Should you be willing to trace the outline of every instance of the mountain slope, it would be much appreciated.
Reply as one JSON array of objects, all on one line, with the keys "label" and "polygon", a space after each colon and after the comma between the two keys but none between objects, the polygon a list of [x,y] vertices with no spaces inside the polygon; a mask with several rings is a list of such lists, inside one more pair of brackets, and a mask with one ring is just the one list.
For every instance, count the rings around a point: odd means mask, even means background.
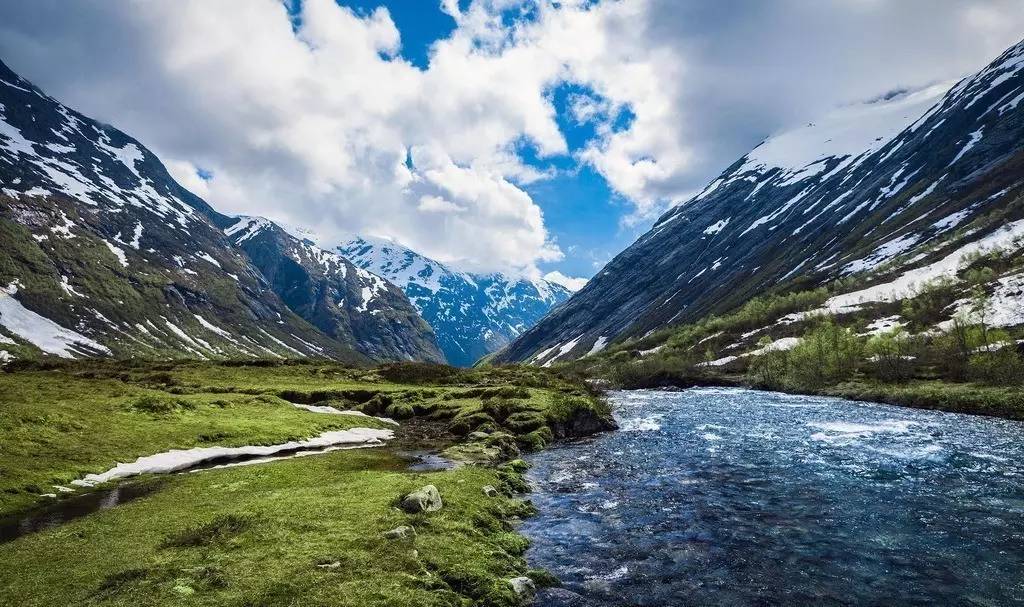
[{"label": "mountain slope", "polygon": [[1024,174],[1024,105],[1024,46],[1021,42],[984,69],[950,88],[938,86],[842,109],[809,126],[771,138],[729,167],[699,195],[664,214],[649,232],[615,258],[576,295],[503,351],[496,360],[548,362],[581,357],[617,340],[644,335],[665,325],[686,322],[734,308],[752,297],[766,292],[815,287],[846,277],[866,284],[882,283],[913,268],[929,267],[955,252],[968,253],[989,236],[1009,247],[1024,230],[1021,185]]},{"label": "mountain slope", "polygon": [[330,338],[289,308],[240,248],[235,248],[215,223],[225,218],[173,180],[159,160],[140,143],[116,129],[70,110],[0,64],[0,239],[0,348],[3,360],[45,354],[68,357],[99,355],[192,358],[317,356],[357,362],[380,354],[376,345],[366,348],[359,340]]},{"label": "mountain slope", "polygon": [[239,217],[224,230],[231,240],[246,253],[288,307],[329,336],[377,360],[405,359],[444,362],[444,358],[437,346],[432,329],[420,316],[400,289],[378,276],[357,267],[340,255],[322,250],[311,242],[297,238],[267,219],[256,217]]},{"label": "mountain slope", "polygon": [[450,364],[467,367],[481,358],[503,347],[568,297],[570,293],[565,287],[543,280],[531,280],[512,278],[500,273],[478,274],[455,271],[438,262],[391,242],[366,238],[357,238],[338,247],[338,251],[360,267],[381,275],[402,288],[423,317],[434,329],[440,346]]}]

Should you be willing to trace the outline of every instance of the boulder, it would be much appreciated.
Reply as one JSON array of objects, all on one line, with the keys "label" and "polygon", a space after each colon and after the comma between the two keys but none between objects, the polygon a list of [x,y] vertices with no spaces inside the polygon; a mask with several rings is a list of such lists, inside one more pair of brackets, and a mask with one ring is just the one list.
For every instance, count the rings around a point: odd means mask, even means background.
[{"label": "boulder", "polygon": [[536,597],[537,590],[536,585],[531,578],[524,576],[509,579],[508,582],[517,596],[522,605],[529,605],[533,603]]},{"label": "boulder", "polygon": [[443,506],[440,494],[437,488],[433,485],[427,485],[410,493],[403,498],[401,502],[401,508],[405,511],[409,513],[431,512],[440,510]]},{"label": "boulder", "polygon": [[409,526],[399,526],[384,533],[385,539],[394,540],[402,540],[415,538],[416,534],[415,529]]}]

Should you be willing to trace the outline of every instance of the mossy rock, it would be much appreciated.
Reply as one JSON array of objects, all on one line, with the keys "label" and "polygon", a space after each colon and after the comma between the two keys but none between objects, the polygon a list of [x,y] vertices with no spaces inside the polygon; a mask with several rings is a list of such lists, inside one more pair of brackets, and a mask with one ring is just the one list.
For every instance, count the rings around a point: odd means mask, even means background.
[{"label": "mossy rock", "polygon": [[505,420],[504,425],[509,429],[516,434],[525,434],[546,426],[546,420],[542,414],[524,411],[511,414]]},{"label": "mossy rock", "polygon": [[401,402],[397,402],[386,407],[385,411],[385,415],[390,418],[397,419],[407,419],[413,417],[415,414],[414,408],[412,404]]},{"label": "mossy rock", "polygon": [[454,434],[463,436],[476,429],[485,423],[489,423],[493,424],[495,420],[488,413],[481,411],[472,412],[456,415],[449,426],[449,430]]}]

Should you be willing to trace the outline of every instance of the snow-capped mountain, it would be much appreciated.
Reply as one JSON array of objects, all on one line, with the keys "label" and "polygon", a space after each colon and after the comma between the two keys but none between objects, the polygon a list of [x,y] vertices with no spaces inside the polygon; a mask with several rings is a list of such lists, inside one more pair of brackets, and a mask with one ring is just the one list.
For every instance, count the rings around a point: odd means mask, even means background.
[{"label": "snow-capped mountain", "polygon": [[450,365],[468,366],[485,356],[501,348],[534,324],[554,307],[567,299],[570,293],[565,287],[542,279],[532,280],[510,277],[500,273],[480,274],[457,271],[404,247],[385,240],[359,237],[337,247],[338,251],[358,266],[383,276],[401,288],[426,321],[433,327],[439,344]]},{"label": "snow-capped mountain", "polygon": [[224,231],[234,244],[244,251],[288,307],[313,324],[327,335],[377,360],[400,359],[444,362],[444,358],[437,346],[433,332],[399,288],[377,275],[356,266],[339,254],[324,250],[300,234],[293,234],[269,220],[259,217],[236,217]]},{"label": "snow-capped mountain", "polygon": [[728,310],[762,293],[816,287],[847,276],[877,288],[854,291],[835,306],[876,298],[903,298],[927,280],[955,275],[968,255],[996,247],[1019,249],[1024,231],[1024,43],[1017,44],[976,74],[962,80],[842,108],[801,128],[768,139],[727,169],[694,198],[669,210],[648,232],[609,263],[587,286],[497,356],[497,360],[545,363],[582,357],[612,342]]},{"label": "snow-capped mountain", "polygon": [[[6,360],[45,354],[68,357],[96,355],[207,358],[316,356],[350,360],[419,358],[437,360],[437,348],[401,292],[353,272],[346,276],[345,289],[371,293],[345,309],[346,323],[338,322],[326,332],[318,328],[322,318],[318,307],[291,306],[290,294],[274,292],[280,281],[263,275],[264,256],[255,266],[244,247],[235,247],[221,229],[232,222],[174,181],[158,158],[130,136],[63,106],[0,63],[0,286],[0,358]],[[341,291],[340,268],[337,281],[316,276],[322,285]],[[385,325],[389,330],[370,336],[368,330]]]}]

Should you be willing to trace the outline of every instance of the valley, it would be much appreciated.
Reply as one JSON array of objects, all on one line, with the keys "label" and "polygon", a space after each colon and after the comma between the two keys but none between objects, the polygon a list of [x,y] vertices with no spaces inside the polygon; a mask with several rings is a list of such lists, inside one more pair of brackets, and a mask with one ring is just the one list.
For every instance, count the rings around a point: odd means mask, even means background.
[{"label": "valley", "polygon": [[[38,66],[52,37],[0,69],[0,606],[590,607],[704,605],[1024,604],[1024,467],[1024,43],[974,33],[956,38],[1000,46],[969,67],[908,69],[879,86],[780,82],[810,98],[741,103],[726,88],[751,78],[731,71],[709,87],[724,109],[679,116],[702,72],[695,63],[657,71],[625,42],[613,52],[602,41],[624,41],[655,2],[434,2],[449,31],[414,58],[387,6],[305,0],[247,5],[237,11],[249,47],[281,36],[287,49],[221,63],[223,48],[198,51],[167,34],[174,51],[149,69],[188,79],[216,64],[217,78],[168,88],[153,108],[116,109],[138,88],[132,81],[89,96],[75,77],[81,111],[9,66]],[[143,36],[111,37],[144,65]],[[655,46],[658,66],[674,56],[675,34]],[[124,26],[172,22],[198,5],[181,2],[177,13]],[[613,20],[603,36],[582,36],[597,18]],[[235,92],[218,88],[242,76],[259,76]],[[106,122],[112,115],[139,129],[131,135]],[[198,28],[224,7],[204,3]],[[534,49],[543,24],[559,34]],[[301,74],[274,82],[281,65]],[[163,114],[193,116],[167,127]]]}]

